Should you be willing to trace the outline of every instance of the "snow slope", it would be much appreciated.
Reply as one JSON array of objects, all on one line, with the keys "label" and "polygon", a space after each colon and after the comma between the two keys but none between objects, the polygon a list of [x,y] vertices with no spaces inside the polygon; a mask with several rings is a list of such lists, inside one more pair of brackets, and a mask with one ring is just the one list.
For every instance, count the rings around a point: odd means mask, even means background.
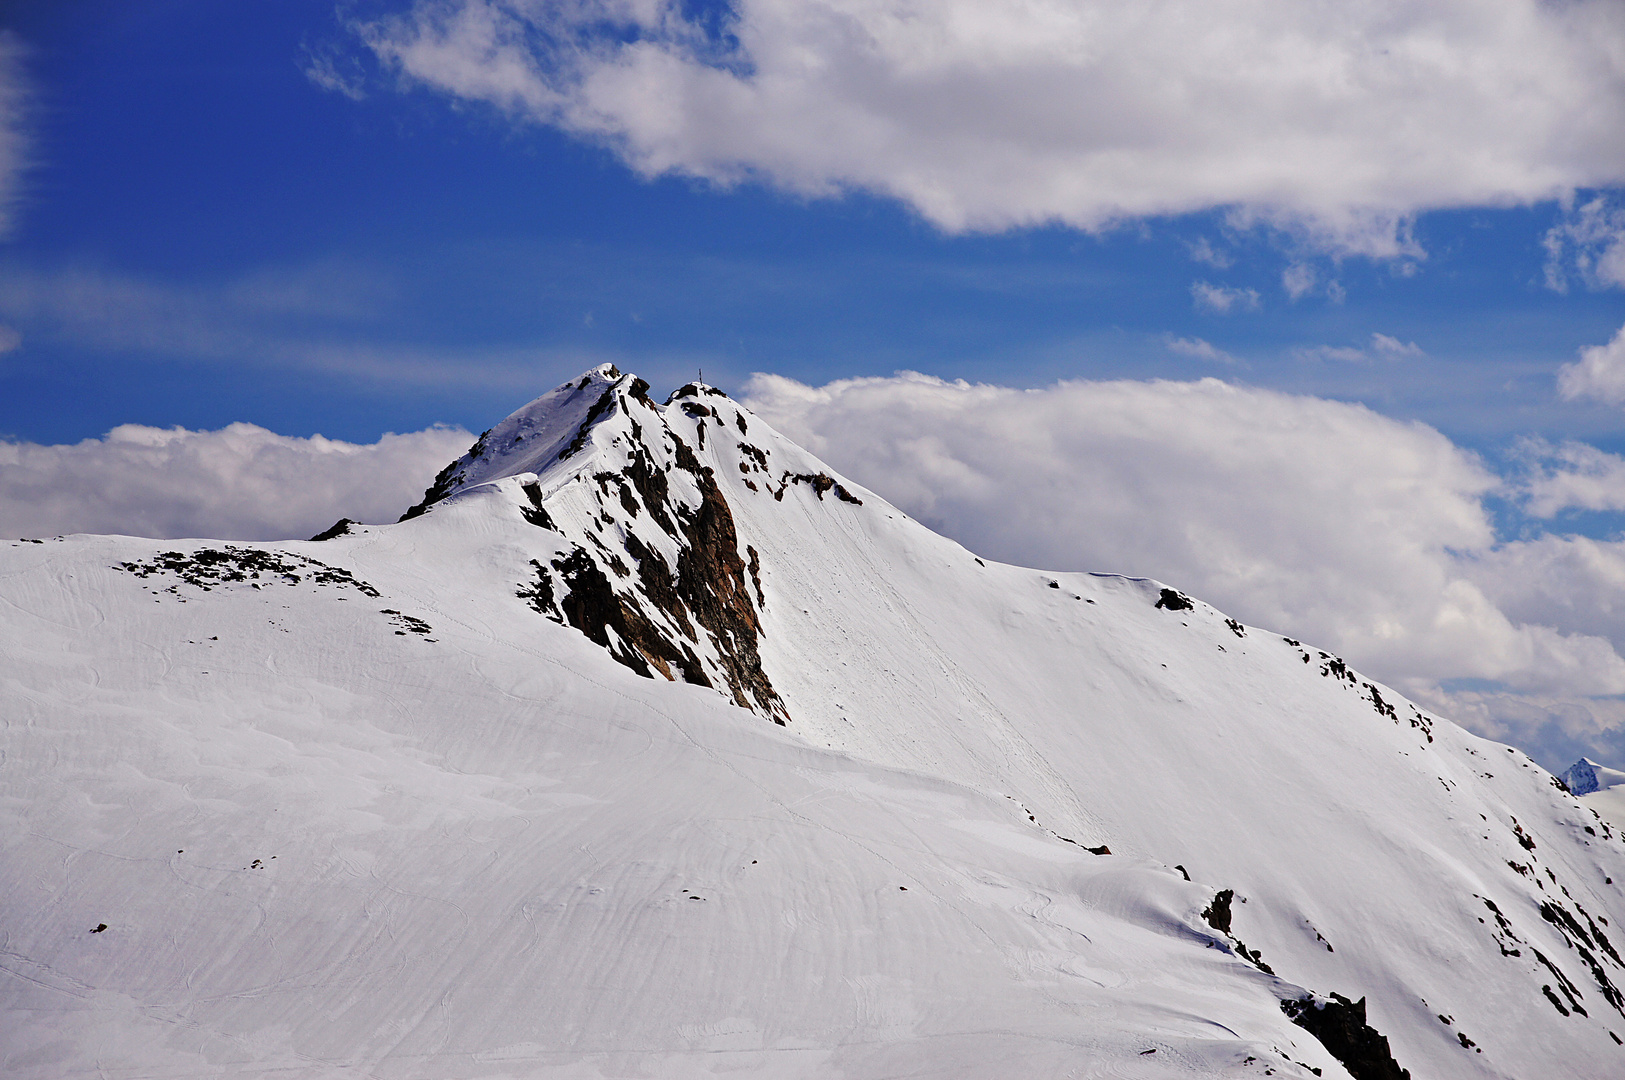
[{"label": "snow slope", "polygon": [[[987,1076],[1351,1076],[1380,1076],[1388,1053],[1415,1078],[1625,1075],[1625,967],[1615,949],[1625,848],[1607,825],[1519,752],[1467,735],[1316,649],[1241,624],[1154,581],[1031,571],[982,561],[834,473],[716,390],[693,384],[657,405],[639,380],[602,367],[542,397],[487,432],[400,525],[354,527],[324,542],[232,545],[83,536],[0,547],[0,1071],[9,1076]],[[1356,1011],[1297,1003],[1360,998],[1388,1046],[1361,1059],[1321,1023]]]}]

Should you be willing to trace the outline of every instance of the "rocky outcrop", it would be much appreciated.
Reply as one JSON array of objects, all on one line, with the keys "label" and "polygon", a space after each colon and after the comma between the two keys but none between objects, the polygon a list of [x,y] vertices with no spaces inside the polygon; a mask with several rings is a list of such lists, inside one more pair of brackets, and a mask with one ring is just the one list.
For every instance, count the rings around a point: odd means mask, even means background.
[{"label": "rocky outcrop", "polygon": [[1282,1010],[1293,1022],[1313,1035],[1344,1067],[1355,1080],[1410,1080],[1410,1073],[1394,1060],[1387,1039],[1367,1023],[1365,997],[1356,1002],[1333,992],[1330,1000],[1304,999],[1282,1001]]},{"label": "rocky outcrop", "polygon": [[[647,382],[621,376],[601,391],[554,459],[580,470],[573,481],[545,496],[538,482],[522,483],[519,511],[531,524],[567,535],[573,546],[545,566],[535,561],[536,579],[520,583],[516,593],[537,611],[578,630],[636,673],[716,687],[740,706],[784,724],[791,719],[762,664],[759,645],[763,629],[757,606],[766,602],[758,558],[753,549],[747,565],[732,510],[712,470],[667,421],[665,409],[649,400]],[[689,417],[721,425],[713,410],[691,400],[703,394],[723,396],[713,389],[688,385],[668,401]],[[424,501],[430,506],[441,489],[454,489],[459,472],[443,473]],[[578,513],[564,514],[548,509],[550,499],[578,501]],[[590,523],[586,530],[559,529],[555,521],[580,519],[583,508]],[[604,449],[589,458],[582,453],[593,443]],[[480,457],[478,442],[463,465]],[[609,424],[595,440],[594,430]]]}]

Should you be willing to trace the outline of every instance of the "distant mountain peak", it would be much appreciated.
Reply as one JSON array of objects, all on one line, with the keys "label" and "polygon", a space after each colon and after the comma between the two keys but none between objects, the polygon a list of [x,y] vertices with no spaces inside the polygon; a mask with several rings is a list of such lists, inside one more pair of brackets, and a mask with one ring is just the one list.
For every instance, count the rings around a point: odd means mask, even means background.
[{"label": "distant mountain peak", "polygon": [[1582,757],[1562,773],[1559,778],[1574,795],[1585,795],[1625,784],[1625,772],[1608,768],[1588,758]]}]

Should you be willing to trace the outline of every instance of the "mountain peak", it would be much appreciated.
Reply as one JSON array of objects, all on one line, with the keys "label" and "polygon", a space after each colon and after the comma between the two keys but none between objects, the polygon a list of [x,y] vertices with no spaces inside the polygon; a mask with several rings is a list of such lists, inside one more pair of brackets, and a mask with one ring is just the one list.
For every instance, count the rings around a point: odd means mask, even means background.
[{"label": "mountain peak", "polygon": [[[786,487],[806,486],[820,502],[832,490],[836,498],[860,506],[863,501],[824,468],[806,469],[805,456],[717,388],[691,381],[657,405],[645,380],[603,364],[531,401],[480,436],[468,452],[441,471],[421,501],[404,515],[403,522],[474,490],[495,486],[515,513],[551,534],[556,548],[546,560],[532,559],[536,577],[520,593],[539,612],[580,631],[638,674],[714,687],[743,707],[785,724],[789,714],[763,668],[757,645],[763,633],[758,609],[766,603],[756,548],[740,540],[733,500],[751,495],[783,502]],[[776,455],[790,465],[774,482],[768,463]]]},{"label": "mountain peak", "polygon": [[578,453],[591,435],[591,429],[630,399],[649,405],[648,383],[634,375],[624,374],[612,364],[602,364],[527,403],[481,435],[464,455],[441,470],[425,493],[423,500],[405,513],[401,520],[417,517],[433,505],[463,489],[524,472],[541,472],[550,464]]},{"label": "mountain peak", "polygon": [[1562,773],[1559,778],[1574,795],[1585,795],[1625,784],[1625,772],[1608,768],[1583,756]]}]

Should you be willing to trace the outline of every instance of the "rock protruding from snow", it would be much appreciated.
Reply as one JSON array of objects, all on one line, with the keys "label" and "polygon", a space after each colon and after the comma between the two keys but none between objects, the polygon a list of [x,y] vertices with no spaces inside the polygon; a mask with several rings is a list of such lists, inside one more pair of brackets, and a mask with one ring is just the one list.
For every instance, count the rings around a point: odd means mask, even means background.
[{"label": "rock protruding from snow", "polygon": [[[732,509],[717,479],[718,468],[737,469],[749,455],[729,450],[725,464],[721,437],[707,445],[706,428],[724,425],[719,412],[699,399],[727,397],[711,387],[688,384],[659,406],[648,395],[648,383],[606,364],[534,400],[483,434],[466,455],[446,467],[404,521],[466,492],[507,481],[504,491],[525,521],[563,537],[568,546],[546,562],[532,559],[535,578],[516,584],[516,595],[540,613],[580,631],[637,674],[716,688],[736,704],[784,724],[790,715],[762,664],[758,646],[763,632],[758,606],[764,602],[755,550],[741,542]],[[749,426],[740,409],[731,402],[734,428],[742,435]]]}]

